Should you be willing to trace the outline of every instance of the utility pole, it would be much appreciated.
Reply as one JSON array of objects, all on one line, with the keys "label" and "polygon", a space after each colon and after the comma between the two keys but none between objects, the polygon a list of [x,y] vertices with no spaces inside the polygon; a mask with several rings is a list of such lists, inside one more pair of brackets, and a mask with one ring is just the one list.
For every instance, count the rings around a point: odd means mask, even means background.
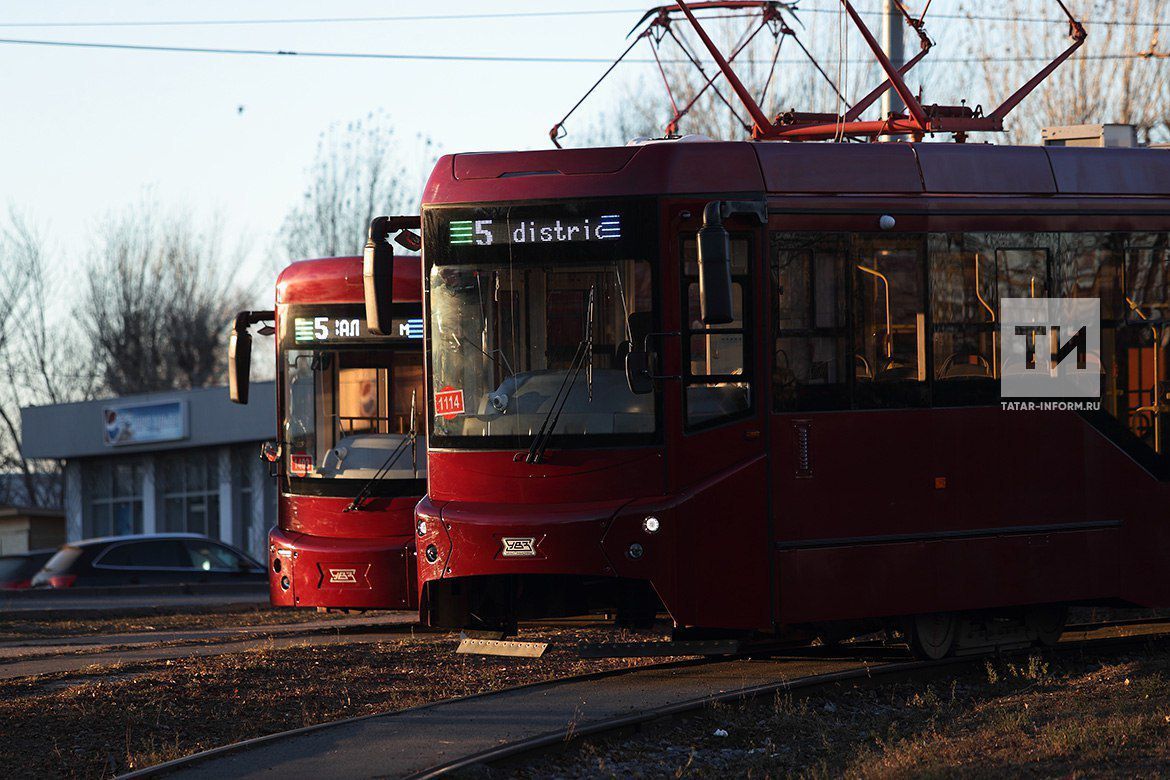
[{"label": "utility pole", "polygon": [[[896,0],[883,0],[883,48],[895,69],[900,69],[905,63],[903,35],[905,24]],[[881,106],[882,114],[880,118],[885,119],[892,113],[905,113],[905,106],[895,90],[890,88],[883,94]]]}]

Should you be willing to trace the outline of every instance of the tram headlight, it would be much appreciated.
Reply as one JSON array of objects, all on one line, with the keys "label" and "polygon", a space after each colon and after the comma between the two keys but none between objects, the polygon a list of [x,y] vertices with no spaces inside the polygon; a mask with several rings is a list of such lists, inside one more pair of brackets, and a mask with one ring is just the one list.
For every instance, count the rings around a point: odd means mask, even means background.
[{"label": "tram headlight", "polygon": [[424,555],[427,561],[432,564],[436,562],[438,558],[438,552],[437,547],[433,544],[426,546]]},{"label": "tram headlight", "polygon": [[428,529],[427,523],[425,519],[420,519],[417,523],[417,533],[420,538],[426,536]]},{"label": "tram headlight", "polygon": [[637,560],[644,556],[644,549],[642,545],[638,543],[633,543],[627,548],[626,556],[632,560]]},{"label": "tram headlight", "polygon": [[643,521],[642,526],[644,531],[649,534],[654,534],[658,532],[661,526],[660,521],[656,516],[648,516]]}]

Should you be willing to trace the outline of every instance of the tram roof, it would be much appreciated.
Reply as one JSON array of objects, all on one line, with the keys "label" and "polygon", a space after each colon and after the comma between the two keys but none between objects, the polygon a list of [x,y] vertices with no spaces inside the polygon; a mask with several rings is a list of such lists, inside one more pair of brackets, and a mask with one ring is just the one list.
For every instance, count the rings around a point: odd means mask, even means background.
[{"label": "tram roof", "polygon": [[462,203],[569,198],[759,192],[771,194],[1007,195],[1020,196],[1170,196],[1170,150],[1143,148],[1090,148],[931,143],[815,143],[671,141],[605,148],[451,154],[440,158],[426,186],[424,204]]},{"label": "tram roof", "polygon": [[[364,303],[363,262],[362,257],[334,257],[297,261],[285,268],[277,278],[277,303]],[[421,301],[421,263],[418,255],[395,255],[395,267],[393,297],[395,303],[412,303]]]}]

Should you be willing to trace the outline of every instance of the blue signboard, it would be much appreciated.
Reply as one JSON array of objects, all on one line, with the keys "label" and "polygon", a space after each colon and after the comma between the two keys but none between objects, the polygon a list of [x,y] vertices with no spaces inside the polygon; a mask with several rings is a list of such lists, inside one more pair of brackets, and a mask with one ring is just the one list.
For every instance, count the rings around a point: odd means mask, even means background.
[{"label": "blue signboard", "polygon": [[181,400],[103,408],[103,441],[108,446],[116,446],[174,441],[188,438],[188,419],[186,402]]}]

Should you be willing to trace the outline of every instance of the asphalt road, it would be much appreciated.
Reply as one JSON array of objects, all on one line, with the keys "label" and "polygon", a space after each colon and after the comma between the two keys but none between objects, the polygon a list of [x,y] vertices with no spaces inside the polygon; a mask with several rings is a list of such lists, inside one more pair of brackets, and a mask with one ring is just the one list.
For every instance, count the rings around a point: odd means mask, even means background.
[{"label": "asphalt road", "polygon": [[152,662],[244,652],[259,646],[282,647],[297,644],[316,645],[383,641],[387,639],[387,630],[412,625],[418,617],[412,611],[367,617],[359,616],[292,624],[249,626],[78,636],[49,639],[30,639],[0,642],[0,680],[46,674],[74,672],[119,664]]},{"label": "asphalt road", "polygon": [[18,615],[22,618],[38,615],[48,616],[91,615],[120,612],[130,610],[157,609],[173,610],[198,608],[209,609],[224,605],[264,605],[268,603],[268,592],[266,588],[224,590],[212,592],[162,592],[134,589],[120,594],[104,588],[101,592],[84,594],[68,591],[58,591],[29,594],[0,592],[0,621],[6,615]]}]

